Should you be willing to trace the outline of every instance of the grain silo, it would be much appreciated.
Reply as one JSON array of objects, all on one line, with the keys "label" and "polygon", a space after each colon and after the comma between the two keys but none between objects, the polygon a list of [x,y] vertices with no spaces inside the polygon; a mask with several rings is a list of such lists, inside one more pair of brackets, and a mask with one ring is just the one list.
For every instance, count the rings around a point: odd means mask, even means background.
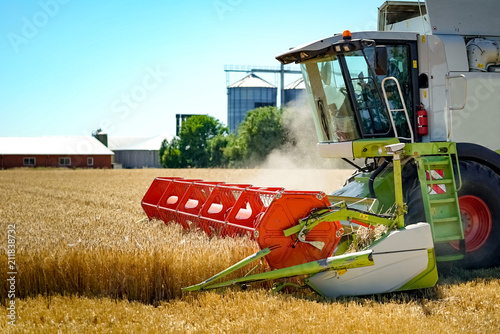
[{"label": "grain silo", "polygon": [[247,112],[259,107],[276,106],[277,94],[277,88],[273,85],[254,74],[250,74],[232,85],[228,86],[228,124],[230,133],[235,133],[239,125],[244,119]]},{"label": "grain silo", "polygon": [[297,105],[301,106],[302,104],[307,103],[306,99],[307,99],[306,91],[304,82],[303,78],[299,78],[285,87],[284,90],[284,102],[285,106]]}]

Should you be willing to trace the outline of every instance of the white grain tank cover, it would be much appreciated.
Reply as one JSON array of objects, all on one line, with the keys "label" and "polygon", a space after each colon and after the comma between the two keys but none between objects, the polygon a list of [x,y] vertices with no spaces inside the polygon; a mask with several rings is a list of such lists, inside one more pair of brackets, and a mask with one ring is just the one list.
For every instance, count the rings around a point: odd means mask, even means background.
[{"label": "white grain tank cover", "polygon": [[446,34],[468,36],[499,36],[500,32],[500,21],[497,16],[500,11],[500,0],[427,0],[425,1],[432,31],[432,34]]}]

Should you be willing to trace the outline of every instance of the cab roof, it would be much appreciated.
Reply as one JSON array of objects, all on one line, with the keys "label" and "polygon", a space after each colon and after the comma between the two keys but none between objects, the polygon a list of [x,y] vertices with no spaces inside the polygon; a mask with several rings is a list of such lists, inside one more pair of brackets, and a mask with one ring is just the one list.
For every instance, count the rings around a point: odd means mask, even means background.
[{"label": "cab roof", "polygon": [[[295,47],[277,56],[275,58],[283,64],[296,63],[301,63],[304,59],[308,59],[323,55],[330,50],[333,44],[342,40],[343,39],[342,34],[335,34],[333,36],[310,43]],[[391,32],[370,31],[366,32],[356,32],[352,33],[352,40],[360,39],[364,39],[387,42],[391,40],[398,41],[416,41],[418,34],[410,32]]]}]

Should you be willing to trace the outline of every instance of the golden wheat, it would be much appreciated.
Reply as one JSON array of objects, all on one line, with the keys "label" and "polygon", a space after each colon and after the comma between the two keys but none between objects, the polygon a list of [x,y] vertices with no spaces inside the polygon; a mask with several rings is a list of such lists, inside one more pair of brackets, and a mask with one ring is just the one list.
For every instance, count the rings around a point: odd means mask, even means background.
[{"label": "golden wheat", "polygon": [[[441,280],[437,287],[404,294],[392,294],[366,298],[348,298],[335,301],[325,300],[306,291],[275,295],[257,288],[246,292],[232,291],[183,294],[181,288],[205,279],[257,250],[255,243],[245,238],[209,238],[202,233],[182,230],[178,225],[166,225],[160,221],[146,221],[139,202],[155,176],[178,176],[247,183],[265,186],[284,186],[290,189],[321,190],[329,192],[341,186],[349,171],[310,170],[306,171],[237,170],[27,170],[0,170],[0,240],[6,243],[7,224],[16,224],[16,260],[19,273],[17,283],[18,320],[15,329],[20,332],[82,332],[86,331],[109,332],[189,332],[209,333],[236,332],[255,333],[282,332],[330,332],[397,333],[500,332],[500,269],[460,272]],[[6,246],[0,252],[0,279],[6,283],[7,264]],[[7,309],[2,305],[0,314],[0,331],[12,329],[6,322]],[[6,289],[1,288],[0,299],[6,301]]]},{"label": "golden wheat", "polygon": [[[162,222],[147,222],[139,202],[155,176],[167,175],[204,178],[208,180],[220,180],[224,177],[229,182],[254,182],[257,178],[275,185],[279,177],[286,183],[299,186],[304,179],[292,176],[299,171],[285,171],[288,177],[283,178],[283,172],[268,170],[264,174],[271,179],[266,180],[259,176],[257,170],[72,170],[24,170],[0,171],[0,212],[4,223],[16,225],[17,241],[16,261],[19,271],[17,288],[19,297],[54,294],[76,294],[88,296],[107,296],[147,302],[155,302],[181,296],[181,288],[201,281],[258,250],[255,243],[245,238],[208,238],[204,233],[187,233],[176,225],[165,226]],[[0,278],[5,282],[7,271],[6,253],[0,254]],[[312,179],[323,180],[322,175],[335,175],[330,171],[315,170],[308,174]],[[0,232],[0,240],[6,240],[6,226]],[[0,298],[5,300],[6,294],[2,288]]]},{"label": "golden wheat", "polygon": [[[15,326],[17,332],[74,332],[131,333],[139,332],[166,333],[286,333],[299,332],[324,333],[498,333],[500,329],[500,311],[499,307],[500,287],[498,281],[439,286],[428,298],[418,298],[405,294],[376,299],[359,298],[336,301],[313,300],[269,293],[261,290],[241,292],[227,289],[224,293],[209,292],[189,295],[167,302],[163,302],[157,307],[141,303],[105,298],[96,299],[69,297],[42,297],[28,298],[19,302],[19,324]],[[0,319],[6,316],[5,308],[0,308]],[[0,330],[10,329],[5,323],[0,322]]]}]

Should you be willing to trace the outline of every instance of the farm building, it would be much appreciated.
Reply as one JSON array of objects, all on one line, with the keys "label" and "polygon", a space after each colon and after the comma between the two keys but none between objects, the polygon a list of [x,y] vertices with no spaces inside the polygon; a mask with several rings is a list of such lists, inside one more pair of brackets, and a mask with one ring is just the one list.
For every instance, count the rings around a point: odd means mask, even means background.
[{"label": "farm building", "polygon": [[90,136],[44,136],[42,137],[0,137],[0,168],[29,167],[56,167],[99,168],[111,168],[113,152],[111,151],[95,138]]},{"label": "farm building", "polygon": [[162,168],[159,157],[159,150],[164,139],[170,140],[172,136],[164,135],[160,135],[152,138],[136,137],[122,137],[110,136],[107,138],[108,142],[108,148],[114,152],[114,165],[123,167],[124,168]]}]

